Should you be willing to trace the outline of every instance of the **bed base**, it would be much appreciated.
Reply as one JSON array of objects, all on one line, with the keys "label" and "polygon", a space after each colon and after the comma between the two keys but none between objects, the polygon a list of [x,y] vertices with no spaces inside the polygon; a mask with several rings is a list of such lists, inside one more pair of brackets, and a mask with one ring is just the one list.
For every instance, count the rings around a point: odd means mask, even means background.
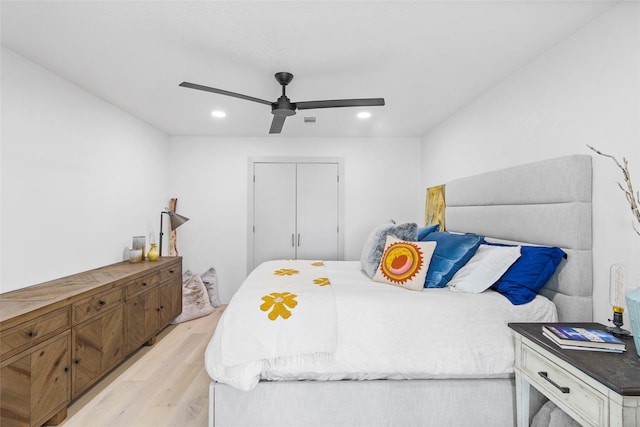
[{"label": "bed base", "polygon": [[[330,426],[334,427],[409,426],[457,427],[500,426],[512,426],[516,425],[515,412],[515,386],[513,378],[495,379],[440,379],[403,381],[387,380],[357,381],[288,381],[262,382],[251,392],[241,391],[222,383],[211,382],[209,389],[209,427],[299,427]],[[534,415],[542,404],[542,400],[533,397],[530,413]]]}]

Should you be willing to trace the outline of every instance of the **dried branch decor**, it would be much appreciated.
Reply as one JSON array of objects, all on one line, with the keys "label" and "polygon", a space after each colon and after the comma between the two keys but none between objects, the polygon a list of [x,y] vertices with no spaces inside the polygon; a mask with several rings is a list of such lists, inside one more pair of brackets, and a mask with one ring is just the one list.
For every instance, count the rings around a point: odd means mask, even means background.
[{"label": "dried branch decor", "polygon": [[[629,172],[627,159],[623,157],[622,164],[613,156],[602,152],[589,145],[586,146],[599,155],[606,157],[611,158],[622,172],[626,184],[626,188],[618,181],[618,185],[623,192],[624,192],[636,221],[640,224],[640,211],[638,207],[638,201],[640,198],[640,192],[634,192]],[[637,228],[635,223],[632,224],[634,230],[640,237],[640,230]]]}]

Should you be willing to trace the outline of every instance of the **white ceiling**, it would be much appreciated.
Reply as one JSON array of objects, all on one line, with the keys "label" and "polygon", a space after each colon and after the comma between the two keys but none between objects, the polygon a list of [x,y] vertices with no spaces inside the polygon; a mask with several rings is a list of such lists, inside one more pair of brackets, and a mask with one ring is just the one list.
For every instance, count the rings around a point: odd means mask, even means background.
[{"label": "white ceiling", "polygon": [[[292,101],[353,98],[385,97],[386,107],[371,107],[372,117],[367,121],[355,118],[359,108],[304,110],[286,120],[281,136],[423,136],[427,130],[615,5],[615,1],[504,0],[498,1],[4,1],[1,2],[1,44],[171,135],[267,136],[272,117],[268,105],[179,87],[180,82],[187,81],[275,101],[281,90],[272,74],[284,70],[296,75],[286,92]],[[225,119],[213,119],[209,113],[216,108],[228,112]],[[302,123],[305,116],[317,116],[316,124]]]}]

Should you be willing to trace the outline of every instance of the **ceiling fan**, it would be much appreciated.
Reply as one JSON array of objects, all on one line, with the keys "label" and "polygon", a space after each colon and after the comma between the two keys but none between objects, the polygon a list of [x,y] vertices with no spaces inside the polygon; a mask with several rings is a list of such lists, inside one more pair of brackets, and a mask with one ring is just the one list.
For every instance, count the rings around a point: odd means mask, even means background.
[{"label": "ceiling fan", "polygon": [[182,82],[178,86],[205,91],[238,98],[263,104],[270,105],[272,114],[274,115],[269,132],[271,134],[276,134],[280,133],[284,124],[286,117],[291,116],[296,114],[296,110],[344,107],[377,106],[382,106],[386,104],[383,98],[346,99],[338,100],[327,100],[296,102],[291,102],[285,92],[285,88],[293,80],[293,74],[286,72],[279,72],[275,74],[275,78],[282,87],[282,95],[274,102],[237,93],[188,82]]}]

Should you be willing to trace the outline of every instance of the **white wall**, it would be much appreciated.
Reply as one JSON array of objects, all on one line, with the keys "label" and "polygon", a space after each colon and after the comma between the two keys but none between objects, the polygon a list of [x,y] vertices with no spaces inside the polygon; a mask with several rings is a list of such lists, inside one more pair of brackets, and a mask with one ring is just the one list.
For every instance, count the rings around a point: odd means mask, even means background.
[{"label": "white wall", "polygon": [[[640,3],[623,2],[590,24],[481,96],[423,137],[422,183],[425,187],[445,182],[455,178],[538,160],[576,153],[591,154],[585,143],[621,158],[627,156],[636,190],[640,188]],[[594,320],[605,324],[611,315],[608,300],[610,264],[621,263],[627,265],[630,289],[640,286],[640,237],[632,232],[629,206],[622,192],[615,183],[623,178],[611,160],[596,155],[593,165]]]},{"label": "white wall", "polygon": [[284,138],[278,137],[246,138],[172,137],[170,145],[171,161],[170,183],[171,195],[178,198],[177,212],[191,219],[178,229],[178,251],[184,257],[183,268],[200,274],[213,265],[218,273],[221,298],[227,302],[246,276],[247,244],[247,226],[248,158],[262,156],[279,156],[340,157],[344,160],[345,220],[342,228],[345,241],[344,253],[347,260],[359,260],[362,244],[373,227],[392,218],[399,222],[420,222],[423,217],[423,196],[420,181],[420,138]]},{"label": "white wall", "polygon": [[[178,212],[192,219],[178,230],[178,250],[184,257],[184,268],[202,272],[213,265],[218,271],[222,299],[227,302],[246,275],[248,158],[260,156],[282,156],[341,157],[344,162],[345,215],[343,227],[345,259],[359,259],[362,244],[373,226],[392,218],[399,222],[423,220],[423,196],[420,181],[420,138],[350,138],[298,139],[273,137],[224,139],[168,136],[36,64],[3,47],[2,51],[1,242],[1,291],[5,292],[119,261],[134,235],[158,236],[160,211],[167,205],[170,197],[178,197]],[[168,249],[165,227],[165,255]]]},{"label": "white wall", "polygon": [[159,228],[159,215],[167,200],[168,137],[154,128],[2,46],[1,155],[1,291],[5,292],[122,260],[124,247],[131,245],[132,235],[156,234]]}]

